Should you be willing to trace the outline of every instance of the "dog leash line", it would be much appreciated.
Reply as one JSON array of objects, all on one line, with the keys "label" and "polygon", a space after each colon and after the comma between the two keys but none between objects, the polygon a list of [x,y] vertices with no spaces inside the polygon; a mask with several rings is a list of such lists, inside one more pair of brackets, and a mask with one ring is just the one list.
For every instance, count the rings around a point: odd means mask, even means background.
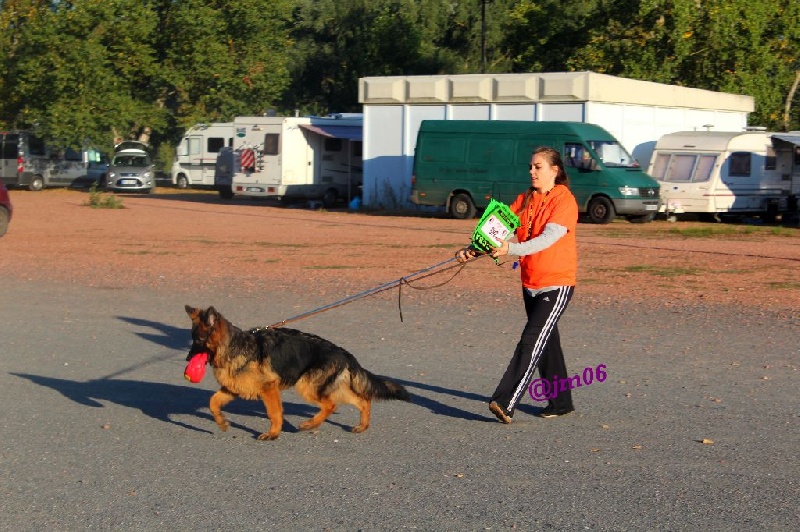
[{"label": "dog leash line", "polygon": [[[348,304],[356,300],[383,292],[398,286],[404,283],[410,286],[409,282],[413,280],[418,280],[422,278],[441,273],[450,269],[455,266],[450,266],[446,268],[442,267],[458,259],[451,258],[413,273],[395,280],[387,282],[378,286],[347,297],[329,304],[264,327],[265,329],[282,327],[291,322],[300,320],[322,312]],[[465,264],[458,264],[457,266],[465,267]],[[440,268],[441,270],[435,271]]]}]

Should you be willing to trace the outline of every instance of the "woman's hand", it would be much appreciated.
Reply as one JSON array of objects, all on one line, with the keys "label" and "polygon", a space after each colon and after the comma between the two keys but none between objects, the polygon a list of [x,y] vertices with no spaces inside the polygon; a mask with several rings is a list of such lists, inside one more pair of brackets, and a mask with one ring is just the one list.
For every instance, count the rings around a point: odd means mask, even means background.
[{"label": "woman's hand", "polygon": [[494,258],[500,257],[508,254],[509,248],[509,243],[505,240],[500,247],[492,248],[491,255]]},{"label": "woman's hand", "polygon": [[469,248],[463,248],[456,252],[455,257],[460,263],[464,263],[473,258],[477,256],[477,254],[474,249]]}]

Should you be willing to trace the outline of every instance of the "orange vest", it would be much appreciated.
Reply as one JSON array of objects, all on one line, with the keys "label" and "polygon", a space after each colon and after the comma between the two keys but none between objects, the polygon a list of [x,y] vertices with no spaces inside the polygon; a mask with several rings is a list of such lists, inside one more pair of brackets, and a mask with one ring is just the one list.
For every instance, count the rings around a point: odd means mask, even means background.
[{"label": "orange vest", "polygon": [[552,286],[572,286],[576,285],[577,265],[576,229],[578,217],[578,208],[576,200],[567,186],[556,185],[546,194],[533,192],[526,209],[525,204],[528,193],[520,194],[510,206],[511,210],[519,215],[521,224],[516,233],[518,242],[524,242],[541,234],[546,224],[552,222],[567,228],[567,233],[551,246],[539,252],[520,258],[521,279],[524,287],[536,289]]}]

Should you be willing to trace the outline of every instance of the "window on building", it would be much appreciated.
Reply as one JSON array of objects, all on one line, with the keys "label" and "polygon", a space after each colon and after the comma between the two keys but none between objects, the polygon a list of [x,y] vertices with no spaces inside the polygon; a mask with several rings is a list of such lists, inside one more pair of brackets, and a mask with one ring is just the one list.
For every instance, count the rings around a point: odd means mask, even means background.
[{"label": "window on building", "polygon": [[728,175],[732,177],[749,177],[751,174],[751,166],[752,154],[749,152],[734,152],[729,158],[729,168]]}]

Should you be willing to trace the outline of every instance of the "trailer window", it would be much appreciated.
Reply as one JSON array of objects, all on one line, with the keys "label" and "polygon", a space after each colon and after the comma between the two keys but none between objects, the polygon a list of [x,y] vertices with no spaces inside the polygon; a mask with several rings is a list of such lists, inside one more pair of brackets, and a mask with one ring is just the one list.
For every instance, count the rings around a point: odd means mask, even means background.
[{"label": "trailer window", "polygon": [[749,177],[751,174],[751,153],[747,152],[737,152],[732,154],[729,159],[729,169],[728,174],[732,177]]},{"label": "trailer window", "polygon": [[225,145],[225,138],[215,138],[209,137],[207,140],[207,152],[211,153],[215,153],[219,152],[221,148]]},{"label": "trailer window", "polygon": [[774,147],[768,145],[767,152],[765,162],[765,170],[775,170],[777,167],[777,159]]},{"label": "trailer window", "polygon": [[700,155],[692,180],[694,182],[704,182],[709,180],[716,160],[716,155]]},{"label": "trailer window", "polygon": [[279,144],[280,134],[269,133],[265,135],[263,150],[264,155],[269,155],[274,156],[279,154]]},{"label": "trailer window", "polygon": [[658,154],[654,163],[652,172],[651,173],[651,177],[658,179],[663,179],[669,163],[670,158],[670,154]]},{"label": "trailer window", "polygon": [[674,154],[664,178],[665,181],[674,182],[687,182],[691,181],[692,175],[697,157],[693,155],[686,155]]},{"label": "trailer window", "polygon": [[363,142],[361,141],[351,141],[352,151],[352,156],[357,157],[362,157],[363,149]]},{"label": "trailer window", "polygon": [[187,139],[188,141],[188,155],[197,155],[201,153],[201,138],[197,137],[191,137]]},{"label": "trailer window", "polygon": [[326,137],[324,141],[324,150],[328,152],[342,152],[342,140],[338,138],[334,138]]}]

